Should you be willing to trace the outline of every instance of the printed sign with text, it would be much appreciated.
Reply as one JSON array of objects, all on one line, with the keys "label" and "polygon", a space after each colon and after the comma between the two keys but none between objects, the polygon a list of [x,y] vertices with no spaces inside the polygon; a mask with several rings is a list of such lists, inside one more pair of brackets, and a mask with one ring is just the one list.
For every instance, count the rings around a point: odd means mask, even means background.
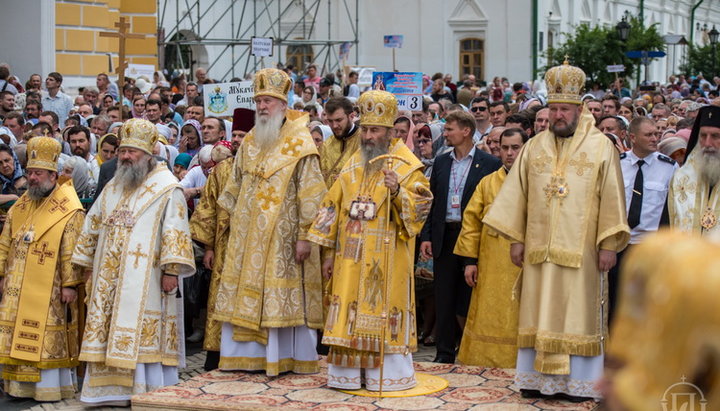
[{"label": "printed sign with text", "polygon": [[203,85],[203,94],[205,109],[205,116],[214,116],[219,117],[228,116],[232,116],[235,108],[244,108],[255,109],[254,96],[254,91],[252,81],[245,81],[241,82],[207,84]]}]

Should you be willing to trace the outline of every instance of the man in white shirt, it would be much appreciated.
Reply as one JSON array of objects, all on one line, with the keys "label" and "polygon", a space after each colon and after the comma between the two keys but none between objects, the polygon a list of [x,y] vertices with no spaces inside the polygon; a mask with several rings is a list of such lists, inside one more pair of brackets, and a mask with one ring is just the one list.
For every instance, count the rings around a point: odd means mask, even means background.
[{"label": "man in white shirt", "polygon": [[59,119],[59,124],[64,124],[73,105],[72,99],[67,95],[60,91],[63,78],[61,74],[56,72],[50,72],[45,82],[47,91],[43,96],[41,103],[45,111],[52,111],[56,113]]},{"label": "man in white shirt", "polygon": [[660,137],[654,121],[646,117],[637,117],[630,123],[629,134],[632,145],[632,150],[621,154],[620,158],[625,190],[625,196],[629,226],[631,230],[631,239],[626,249],[617,255],[617,263],[614,268],[610,270],[608,277],[609,295],[609,322],[613,321],[613,315],[616,307],[618,287],[620,281],[618,268],[623,257],[634,245],[640,243],[645,236],[658,230],[662,213],[668,193],[669,184],[675,170],[679,168],[676,162],[670,158],[657,152],[657,147]]}]

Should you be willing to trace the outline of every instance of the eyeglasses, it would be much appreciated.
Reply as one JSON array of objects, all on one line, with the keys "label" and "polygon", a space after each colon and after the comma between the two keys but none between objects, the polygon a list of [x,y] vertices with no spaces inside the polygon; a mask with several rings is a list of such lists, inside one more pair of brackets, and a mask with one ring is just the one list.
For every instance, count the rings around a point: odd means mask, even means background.
[{"label": "eyeglasses", "polygon": [[427,144],[431,143],[432,140],[430,139],[419,139],[418,142],[418,144]]},{"label": "eyeglasses", "polygon": [[470,110],[473,112],[479,112],[477,111],[483,112],[487,110],[488,109],[487,107],[477,106],[476,107],[472,107]]}]

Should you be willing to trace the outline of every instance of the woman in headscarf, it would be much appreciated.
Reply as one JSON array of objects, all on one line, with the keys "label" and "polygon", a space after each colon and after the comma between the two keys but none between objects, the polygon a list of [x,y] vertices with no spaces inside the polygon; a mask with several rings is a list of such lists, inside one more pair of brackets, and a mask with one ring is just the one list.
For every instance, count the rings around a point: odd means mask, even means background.
[{"label": "woman in headscarf", "polygon": [[131,112],[132,118],[144,118],[144,115],[146,103],[146,99],[144,96],[138,95],[133,100]]},{"label": "woman in headscarf", "polygon": [[63,165],[62,175],[67,178],[72,179],[75,190],[79,198],[92,198],[94,195],[94,183],[90,176],[89,169],[85,160],[77,156],[71,156]]},{"label": "woman in headscarf", "polygon": [[0,144],[0,181],[2,184],[2,189],[0,193],[0,205],[8,202],[17,200],[24,192],[27,188],[27,180],[25,177],[19,161],[13,150],[7,144]]},{"label": "woman in headscarf", "polygon": [[395,119],[394,124],[395,136],[403,141],[410,150],[414,152],[415,148],[413,139],[414,129],[414,125],[411,119],[411,116],[405,115],[400,115]]},{"label": "woman in headscarf", "polygon": [[326,125],[319,124],[314,126],[311,130],[311,135],[315,143],[315,144],[319,151],[323,143],[326,139],[332,135],[332,131],[330,127]]},{"label": "woman in headscarf", "polygon": [[188,119],[183,125],[181,129],[181,136],[179,144],[179,152],[183,153],[187,153],[194,157],[198,153],[201,147],[201,126],[199,122],[193,119]]}]

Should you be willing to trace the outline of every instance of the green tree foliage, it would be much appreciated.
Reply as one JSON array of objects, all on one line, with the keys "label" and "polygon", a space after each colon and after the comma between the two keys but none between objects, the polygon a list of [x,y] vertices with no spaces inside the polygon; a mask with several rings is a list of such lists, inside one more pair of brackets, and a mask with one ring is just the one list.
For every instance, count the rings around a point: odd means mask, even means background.
[{"label": "green tree foliage", "polygon": [[606,72],[607,65],[624,64],[626,69],[624,73],[617,73],[621,76],[634,77],[634,69],[641,63],[640,59],[630,59],[624,56],[624,51],[639,50],[664,51],[664,43],[662,37],[657,30],[657,24],[647,27],[643,27],[638,18],[634,17],[628,22],[631,27],[626,43],[621,41],[614,25],[610,26],[594,26],[584,23],[576,27],[574,33],[564,33],[565,42],[556,48],[548,49],[546,56],[548,60],[548,65],[545,69],[562,63],[567,54],[570,64],[580,67],[586,73],[587,79],[586,86],[589,90],[593,83],[597,82],[603,87],[607,87],[615,80],[615,74]]},{"label": "green tree foliage", "polygon": [[703,46],[689,46],[688,49],[687,62],[679,67],[680,71],[687,76],[702,74],[708,79],[717,74],[713,72],[713,68],[717,72],[720,67],[720,59],[717,57],[720,56],[720,47],[717,46],[715,59],[716,57],[714,68],[712,57],[713,56],[712,45],[707,45]]}]

